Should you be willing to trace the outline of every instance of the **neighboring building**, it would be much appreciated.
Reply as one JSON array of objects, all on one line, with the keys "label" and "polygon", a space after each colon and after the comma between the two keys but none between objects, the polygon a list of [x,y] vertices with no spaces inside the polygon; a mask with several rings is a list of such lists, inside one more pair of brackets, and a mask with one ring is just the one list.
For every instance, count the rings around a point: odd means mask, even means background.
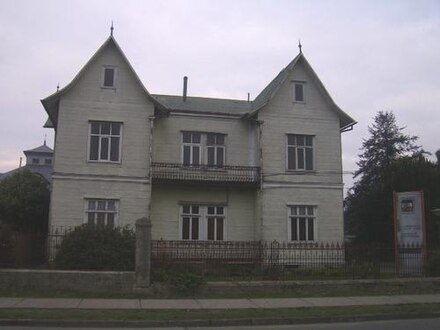
[{"label": "neighboring building", "polygon": [[136,219],[146,216],[151,218],[153,239],[176,240],[258,240],[343,242],[341,132],[352,128],[356,122],[336,105],[301,51],[253,101],[192,97],[186,96],[186,79],[183,96],[153,95],[146,90],[114,38],[110,36],[67,87],[41,101],[50,118],[46,127],[54,127],[56,135],[50,226],[76,226],[85,223],[116,225],[133,225]]},{"label": "neighboring building", "polygon": [[[53,155],[54,151],[46,145],[46,141],[44,141],[44,144],[36,148],[29,150],[22,151],[26,157],[26,165],[22,168],[25,168],[36,174],[38,174],[45,178],[49,183],[52,181],[53,163]],[[18,168],[0,175],[0,180],[10,176],[17,172],[20,169]]]}]

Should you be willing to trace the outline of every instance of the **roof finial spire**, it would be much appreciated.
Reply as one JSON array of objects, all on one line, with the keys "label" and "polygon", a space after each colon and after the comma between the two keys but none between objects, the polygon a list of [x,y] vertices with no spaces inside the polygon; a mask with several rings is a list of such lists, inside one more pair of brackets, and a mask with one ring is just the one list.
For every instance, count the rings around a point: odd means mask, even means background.
[{"label": "roof finial spire", "polygon": [[111,24],[110,33],[111,31],[110,35],[113,36],[113,32],[114,28],[113,24],[113,20],[112,19]]},{"label": "roof finial spire", "polygon": [[56,88],[57,92],[59,91],[59,81]]},{"label": "roof finial spire", "polygon": [[302,53],[302,47],[300,39],[299,40],[299,45],[298,43],[299,53]]},{"label": "roof finial spire", "polygon": [[44,146],[46,146],[46,140],[47,134],[45,134],[44,137]]}]

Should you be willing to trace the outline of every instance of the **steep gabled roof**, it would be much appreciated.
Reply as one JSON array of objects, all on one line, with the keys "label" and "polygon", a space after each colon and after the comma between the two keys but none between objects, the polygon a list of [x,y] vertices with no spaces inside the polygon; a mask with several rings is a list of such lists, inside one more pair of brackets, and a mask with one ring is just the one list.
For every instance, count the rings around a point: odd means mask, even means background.
[{"label": "steep gabled roof", "polygon": [[196,113],[201,113],[221,115],[240,116],[240,117],[252,110],[251,103],[243,100],[222,99],[216,98],[192,97],[186,97],[185,101],[182,96],[166,95],[160,95],[152,94],[153,97],[168,108],[171,112]]},{"label": "steep gabled roof", "polygon": [[101,54],[104,50],[111,45],[115,47],[125,62],[128,67],[131,71],[136,80],[139,84],[147,97],[149,99],[155,104],[158,109],[166,113],[167,111],[165,107],[159,102],[154,98],[151,95],[147,90],[136,73],[120,47],[117,43],[113,36],[111,35],[96,52],[89,60],[85,65],[78,73],[70,83],[55,93],[41,100],[44,107],[49,116],[49,118],[44,127],[51,127],[50,124],[52,124],[52,127],[56,127],[57,119],[57,112],[58,110],[60,97],[72,89],[72,88],[83,75],[86,71],[92,64]]},{"label": "steep gabled roof", "polygon": [[252,110],[248,116],[251,116],[255,114],[267,104],[276,94],[281,85],[285,82],[292,70],[301,63],[309,74],[321,93],[328,103],[333,111],[334,110],[340,119],[340,128],[342,131],[356,124],[356,121],[343,111],[333,100],[316,73],[306,59],[302,52],[301,52],[274,78],[255,99],[252,103]]}]

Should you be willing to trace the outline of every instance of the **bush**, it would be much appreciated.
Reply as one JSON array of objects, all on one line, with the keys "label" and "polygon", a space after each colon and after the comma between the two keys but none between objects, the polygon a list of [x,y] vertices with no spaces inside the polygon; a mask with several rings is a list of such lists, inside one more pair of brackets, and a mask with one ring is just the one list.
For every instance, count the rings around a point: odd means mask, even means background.
[{"label": "bush", "polygon": [[134,270],[135,260],[135,235],[134,231],[126,227],[121,228],[119,227],[114,228],[107,226],[96,226],[87,224],[77,227],[66,235],[63,240],[58,253],[55,259],[55,268],[69,270],[84,270],[107,271],[111,270],[118,271],[130,271]]}]

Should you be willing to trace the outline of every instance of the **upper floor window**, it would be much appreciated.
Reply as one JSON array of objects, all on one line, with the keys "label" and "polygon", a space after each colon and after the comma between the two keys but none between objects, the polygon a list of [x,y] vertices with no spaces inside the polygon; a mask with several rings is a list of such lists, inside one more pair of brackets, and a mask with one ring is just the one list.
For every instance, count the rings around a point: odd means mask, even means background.
[{"label": "upper floor window", "polygon": [[225,240],[225,220],[226,206],[204,205],[190,205],[186,204],[181,206],[181,215],[180,236],[182,240]]},{"label": "upper floor window", "polygon": [[51,165],[52,163],[52,159],[48,158],[46,158],[45,161],[45,165]]},{"label": "upper floor window", "polygon": [[89,153],[89,161],[110,162],[120,162],[121,144],[122,123],[114,122],[96,122],[90,122]]},{"label": "upper floor window", "polygon": [[32,158],[32,164],[40,164],[40,159],[38,158]]},{"label": "upper floor window", "polygon": [[304,83],[302,82],[294,82],[293,85],[293,98],[294,102],[305,102],[304,89]]},{"label": "upper floor window", "polygon": [[302,206],[289,206],[289,220],[288,225],[289,241],[315,241],[316,219],[316,207],[312,206]]},{"label": "upper floor window", "polygon": [[108,66],[106,66],[105,68],[104,66],[102,86],[110,88],[115,87],[116,73],[116,67]]},{"label": "upper floor window", "polygon": [[313,135],[307,135],[287,134],[287,170],[314,170],[313,149]]},{"label": "upper floor window", "polygon": [[223,167],[225,163],[225,134],[192,132],[182,132],[182,160],[184,165],[196,165],[205,164],[212,167]]},{"label": "upper floor window", "polygon": [[86,199],[86,211],[85,209],[86,217],[86,223],[101,226],[105,226],[105,225],[113,227],[118,224],[119,201],[112,199]]}]

